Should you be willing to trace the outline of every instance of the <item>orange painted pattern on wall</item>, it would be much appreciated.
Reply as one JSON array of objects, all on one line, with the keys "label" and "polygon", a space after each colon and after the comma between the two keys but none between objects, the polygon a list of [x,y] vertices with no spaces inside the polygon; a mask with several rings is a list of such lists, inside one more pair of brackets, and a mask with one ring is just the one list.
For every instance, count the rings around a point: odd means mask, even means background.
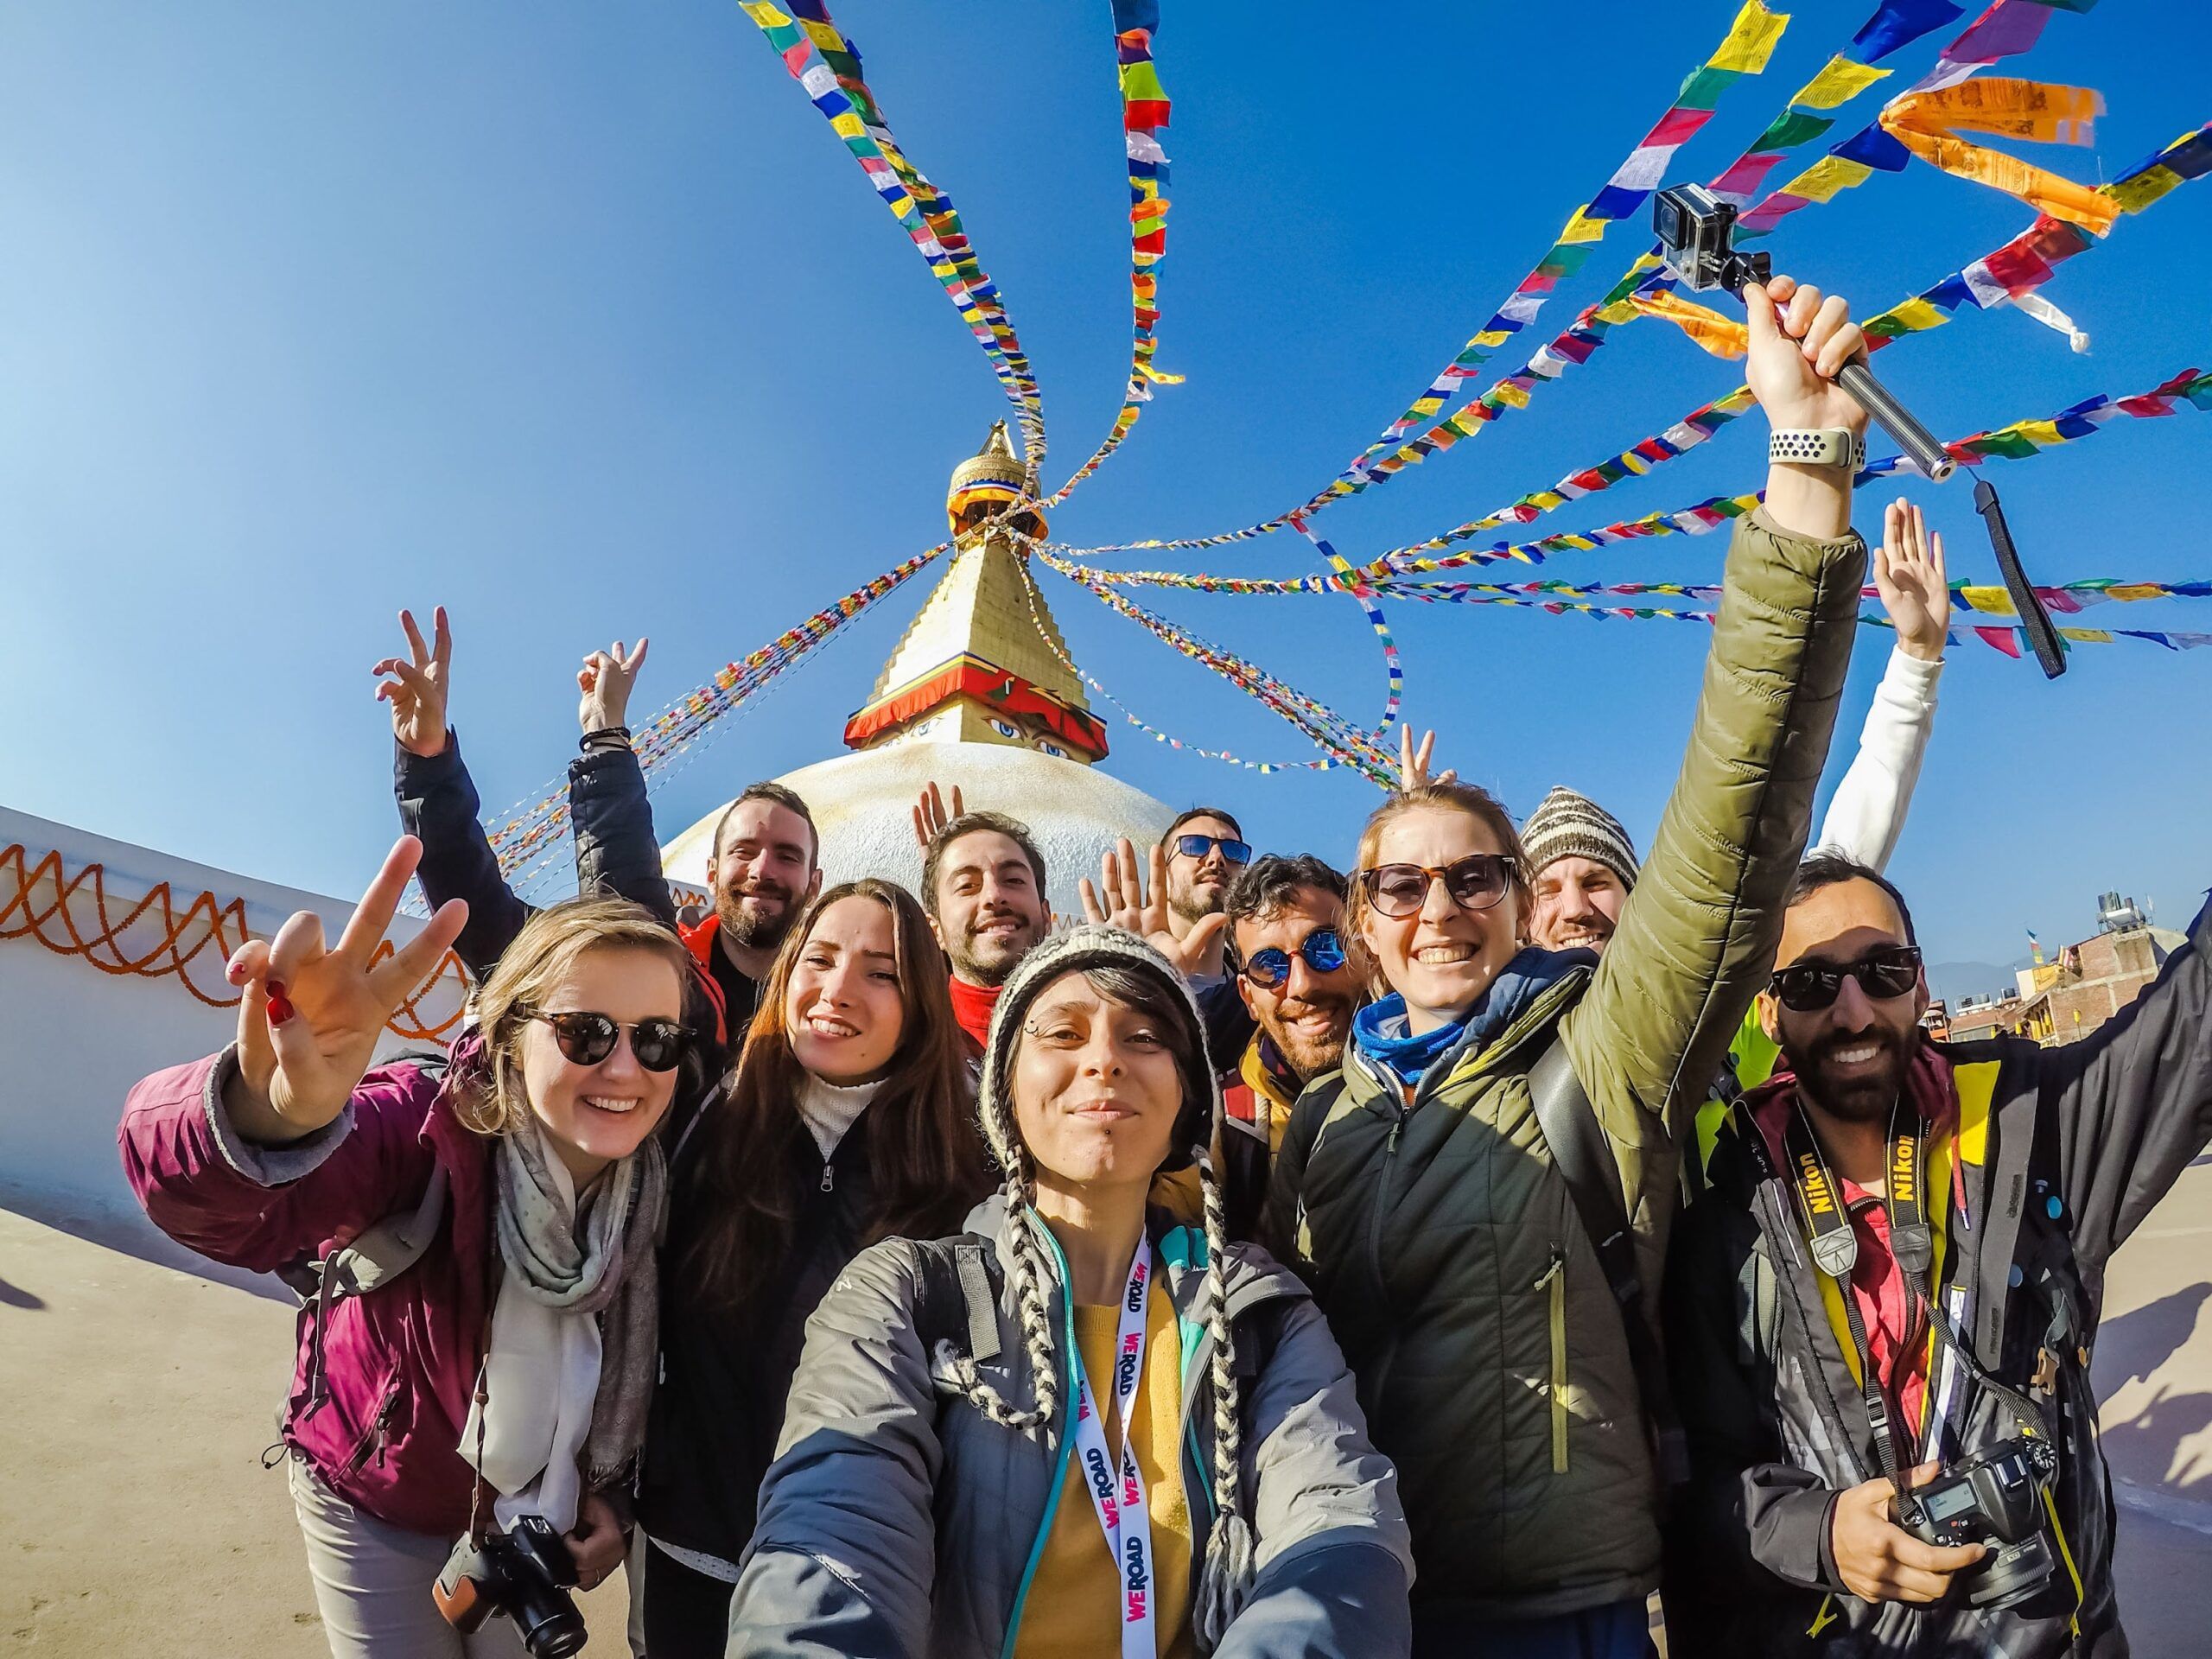
[{"label": "orange painted pattern on wall", "polygon": [[[242,898],[223,900],[206,890],[181,904],[168,881],[160,881],[118,917],[106,891],[104,866],[92,862],[67,875],[59,851],[50,850],[35,858],[19,842],[0,849],[0,939],[29,938],[59,955],[79,957],[111,976],[173,977],[194,998],[211,1007],[235,1007],[240,999],[226,981],[223,969],[231,954],[251,937]],[[454,1031],[461,1018],[469,982],[457,957],[449,951],[429,982],[404,1003],[387,1027],[404,1041],[435,1041]]]}]

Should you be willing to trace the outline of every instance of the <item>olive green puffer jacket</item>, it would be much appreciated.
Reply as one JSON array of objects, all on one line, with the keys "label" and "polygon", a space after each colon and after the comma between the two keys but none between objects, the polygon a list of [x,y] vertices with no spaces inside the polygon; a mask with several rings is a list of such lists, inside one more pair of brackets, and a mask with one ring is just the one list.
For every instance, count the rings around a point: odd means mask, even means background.
[{"label": "olive green puffer jacket", "polygon": [[1719,613],[1688,752],[1649,857],[1600,965],[1557,980],[1485,1047],[1471,1037],[1430,1067],[1409,1100],[1396,1080],[1352,1049],[1341,1072],[1314,1081],[1300,1097],[1279,1159],[1263,1236],[1307,1278],[1352,1367],[1376,1444],[1396,1463],[1419,1573],[1414,1592],[1418,1629],[1466,1619],[1559,1615],[1644,1595],[1658,1580],[1656,1480],[1619,1314],[1534,1117],[1526,1073],[1552,1041],[1560,1040],[1614,1149],[1653,1311],[1680,1165],[1677,1145],[1771,962],[1845,678],[1866,553],[1856,536],[1821,543],[1777,532],[1759,512],[1737,522]]}]

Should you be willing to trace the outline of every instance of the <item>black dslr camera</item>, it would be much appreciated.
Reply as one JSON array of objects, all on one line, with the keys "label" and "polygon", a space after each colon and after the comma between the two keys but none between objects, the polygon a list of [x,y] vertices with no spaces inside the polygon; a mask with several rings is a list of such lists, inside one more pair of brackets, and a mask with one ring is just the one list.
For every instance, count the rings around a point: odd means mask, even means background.
[{"label": "black dslr camera", "polygon": [[1942,1547],[1981,1543],[1991,1553],[1961,1577],[1971,1605],[2001,1610],[2024,1601],[2044,1588],[2056,1566],[2044,1530],[2045,1494],[2056,1475],[2056,1452],[2049,1439],[2015,1436],[1973,1454],[1926,1484],[1901,1495],[1896,1501],[1898,1526],[1923,1541]]},{"label": "black dslr camera", "polygon": [[1746,254],[1734,250],[1732,236],[1738,209],[1703,187],[1691,184],[1671,188],[1657,194],[1654,208],[1655,226],[1668,264],[1684,284],[1695,291],[1719,288],[1736,295],[1747,282],[1766,283],[1771,274],[1770,257],[1765,251]]},{"label": "black dslr camera", "polygon": [[487,1531],[478,1544],[466,1534],[459,1540],[433,1587],[433,1599],[445,1619],[463,1635],[475,1632],[492,1615],[505,1614],[513,1620],[534,1659],[566,1659],[582,1651],[588,1638],[584,1621],[568,1591],[578,1582],[576,1569],[562,1535],[542,1516],[524,1516],[510,1532]]}]

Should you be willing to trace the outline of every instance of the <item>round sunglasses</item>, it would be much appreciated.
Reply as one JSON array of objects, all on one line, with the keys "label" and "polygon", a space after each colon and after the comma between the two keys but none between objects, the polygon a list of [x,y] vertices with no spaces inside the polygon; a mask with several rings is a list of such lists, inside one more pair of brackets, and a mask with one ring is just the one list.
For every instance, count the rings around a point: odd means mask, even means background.
[{"label": "round sunglasses", "polygon": [[1922,952],[1916,947],[1902,945],[1876,949],[1858,960],[1846,963],[1801,963],[1774,972],[1768,988],[1785,1008],[1802,1013],[1824,1011],[1836,1001],[1846,977],[1854,979],[1871,999],[1887,1000],[1907,995],[1919,982],[1923,960]]},{"label": "round sunglasses", "polygon": [[1198,860],[1204,860],[1213,848],[1218,847],[1225,861],[1232,865],[1241,866],[1248,863],[1253,855],[1249,844],[1238,839],[1187,833],[1178,837],[1174,843],[1174,851],[1179,855]]},{"label": "round sunglasses", "polygon": [[[1316,974],[1334,974],[1344,966],[1346,958],[1338,932],[1334,928],[1319,927],[1308,933],[1294,952]],[[1255,951],[1242,968],[1245,976],[1262,988],[1273,989],[1287,982],[1290,971],[1292,955],[1274,946]]]},{"label": "round sunglasses", "polygon": [[533,1011],[527,1017],[552,1027],[556,1045],[566,1059],[582,1067],[599,1065],[612,1054],[620,1036],[627,1032],[632,1053],[641,1069],[656,1073],[669,1071],[680,1064],[693,1040],[692,1030],[675,1020],[652,1018],[626,1026],[601,1013],[584,1011],[549,1013]]},{"label": "round sunglasses", "polygon": [[1396,919],[1412,916],[1422,910],[1432,882],[1441,880],[1450,899],[1462,910],[1477,912],[1497,906],[1510,887],[1517,861],[1507,855],[1477,852],[1441,868],[1408,863],[1389,863],[1357,873],[1372,906],[1379,913]]}]

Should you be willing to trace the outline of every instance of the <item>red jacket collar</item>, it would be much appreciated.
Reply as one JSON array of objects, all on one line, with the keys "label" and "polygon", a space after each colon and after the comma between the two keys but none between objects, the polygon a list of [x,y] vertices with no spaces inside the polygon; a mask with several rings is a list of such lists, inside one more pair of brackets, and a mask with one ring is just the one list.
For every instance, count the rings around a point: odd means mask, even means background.
[{"label": "red jacket collar", "polygon": [[987,1050],[990,1021],[1003,987],[975,986],[955,976],[950,982],[951,1001],[957,1021],[980,1048]]}]

